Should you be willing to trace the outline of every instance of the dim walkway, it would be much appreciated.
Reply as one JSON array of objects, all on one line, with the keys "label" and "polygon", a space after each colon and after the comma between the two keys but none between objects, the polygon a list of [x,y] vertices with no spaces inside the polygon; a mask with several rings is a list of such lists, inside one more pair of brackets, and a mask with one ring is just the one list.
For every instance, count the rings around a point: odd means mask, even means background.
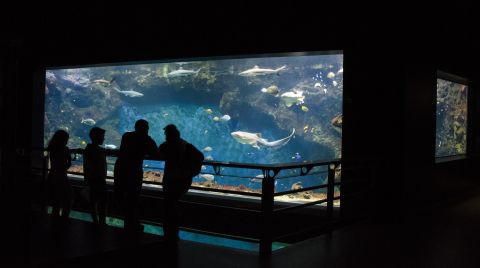
[{"label": "dim walkway", "polygon": [[274,251],[270,261],[262,263],[257,253],[187,241],[180,241],[178,248],[178,258],[171,258],[176,254],[164,244],[162,237],[145,233],[137,237],[129,237],[124,235],[120,228],[108,227],[101,233],[91,223],[72,219],[70,224],[62,228],[53,229],[48,216],[32,216],[32,222],[29,265],[36,267],[88,267],[92,266],[121,267],[222,267],[350,267],[478,267],[480,263],[480,194],[462,200],[458,200],[446,208],[432,210],[403,224],[374,224],[366,222],[357,224],[334,231],[331,235],[323,235]]}]

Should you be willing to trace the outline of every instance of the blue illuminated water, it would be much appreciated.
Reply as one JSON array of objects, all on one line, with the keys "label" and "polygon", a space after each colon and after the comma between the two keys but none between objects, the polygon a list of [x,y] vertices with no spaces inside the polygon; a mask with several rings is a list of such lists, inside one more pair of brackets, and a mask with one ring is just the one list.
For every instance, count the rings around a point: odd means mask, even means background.
[{"label": "blue illuminated water", "polygon": [[[183,240],[190,241],[218,246],[252,251],[258,252],[259,248],[259,244],[257,243],[234,239],[211,235],[203,234],[188,231],[180,230],[179,235],[180,239]],[[162,226],[148,224],[144,224],[144,232],[150,234],[163,236],[164,235]],[[70,214],[70,218],[83,221],[92,222],[91,215],[88,213],[77,211],[72,210]],[[123,228],[123,220],[116,218],[111,217],[107,217],[107,225],[114,227]],[[277,242],[272,243],[272,250],[276,250],[287,246],[288,244]],[[48,208],[48,213],[51,213],[51,207]]]},{"label": "blue illuminated water", "polygon": [[[244,122],[230,120],[225,122],[211,120],[216,116],[221,116],[221,112],[213,105],[201,106],[189,103],[170,103],[166,102],[153,105],[146,105],[138,107],[123,106],[119,111],[120,127],[122,132],[130,131],[136,120],[141,119],[148,120],[150,127],[149,135],[159,144],[165,141],[163,127],[169,124],[175,124],[179,129],[183,138],[193,144],[200,150],[209,147],[213,150],[203,152],[206,158],[218,161],[223,161],[245,163],[265,163],[263,164],[294,162],[300,162],[304,159],[325,159],[330,152],[326,151],[320,145],[297,139],[295,135],[286,145],[279,148],[255,148],[249,145],[239,143],[231,137],[230,133],[237,130],[262,133],[262,137],[271,140],[281,139],[291,134],[267,124],[251,126]],[[254,189],[261,189],[261,182],[250,179],[262,174],[260,170],[244,169],[227,169],[222,172],[223,175],[243,176],[247,178],[235,178],[227,176],[215,176],[215,182],[225,185],[244,185]],[[302,176],[303,187],[307,187],[320,184],[326,179],[326,174],[318,176]],[[295,178],[284,180],[277,184],[277,190],[288,190],[291,184],[299,180]],[[145,161],[145,165],[151,168],[163,168],[165,163],[157,161]],[[288,170],[279,175],[298,175],[298,170]],[[213,173],[212,167],[207,167],[203,172]],[[213,113],[207,113],[205,109],[211,109]],[[203,181],[198,176],[194,181]]]}]

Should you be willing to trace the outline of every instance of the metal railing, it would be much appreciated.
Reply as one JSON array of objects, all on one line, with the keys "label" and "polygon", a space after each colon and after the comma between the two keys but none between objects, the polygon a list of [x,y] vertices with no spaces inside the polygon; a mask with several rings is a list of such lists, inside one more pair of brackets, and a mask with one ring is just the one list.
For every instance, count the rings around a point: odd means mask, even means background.
[{"label": "metal railing", "polygon": [[[257,238],[259,242],[259,247],[260,255],[267,256],[271,254],[273,240],[281,236],[275,237],[272,231],[275,216],[285,212],[326,203],[326,218],[327,222],[333,218],[334,212],[334,200],[340,200],[341,196],[335,194],[335,186],[340,186],[340,181],[335,181],[335,172],[340,167],[341,161],[338,159],[328,161],[305,161],[297,163],[275,164],[260,164],[229,162],[208,160],[203,161],[203,165],[212,167],[213,173],[201,172],[201,174],[212,174],[210,175],[247,179],[252,177],[224,173],[224,168],[247,169],[260,171],[263,176],[255,178],[261,182],[261,192],[252,192],[193,186],[189,188],[199,191],[220,193],[225,194],[232,194],[260,199],[260,209],[248,209],[236,207],[223,206],[208,204],[209,206],[226,208],[251,212],[258,213],[261,219],[260,234]],[[322,175],[326,175],[326,183],[303,188],[301,187],[284,191],[275,191],[276,181],[280,181],[296,177],[300,178],[309,175]],[[290,205],[281,207],[275,205],[275,198],[287,195],[291,196],[296,194],[314,191],[315,190],[326,189],[326,198],[321,199],[308,202],[297,203],[285,202]],[[37,157],[42,157],[42,167],[37,169],[41,169],[43,179],[46,180],[48,169],[48,160],[47,149],[36,149],[41,152]],[[71,149],[72,160],[77,160],[79,155],[83,155],[85,149]],[[279,176],[280,172],[288,170],[300,171],[293,175],[287,175]],[[107,157],[116,157],[118,154],[118,150],[107,150]],[[161,185],[159,182],[145,181],[144,184]],[[326,170],[314,171],[314,168],[326,167]],[[161,161],[158,159],[146,157],[145,160]],[[84,175],[80,172],[74,172],[71,174]],[[153,167],[149,167],[149,169],[160,169]],[[282,237],[289,234],[283,234]]]}]

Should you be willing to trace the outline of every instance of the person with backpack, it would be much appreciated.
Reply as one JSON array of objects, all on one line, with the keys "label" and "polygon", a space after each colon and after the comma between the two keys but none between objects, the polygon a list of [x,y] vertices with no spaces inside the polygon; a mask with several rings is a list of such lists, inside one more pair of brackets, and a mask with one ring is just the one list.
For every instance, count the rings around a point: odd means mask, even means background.
[{"label": "person with backpack", "polygon": [[166,141],[159,146],[159,158],[165,161],[165,166],[163,179],[164,205],[165,210],[164,231],[164,235],[167,242],[174,243],[178,242],[179,226],[178,222],[179,212],[178,201],[189,189],[192,182],[192,178],[200,173],[202,162],[205,156],[197,148],[180,137],[180,132],[175,125],[169,124],[164,129],[164,133],[166,137]]}]

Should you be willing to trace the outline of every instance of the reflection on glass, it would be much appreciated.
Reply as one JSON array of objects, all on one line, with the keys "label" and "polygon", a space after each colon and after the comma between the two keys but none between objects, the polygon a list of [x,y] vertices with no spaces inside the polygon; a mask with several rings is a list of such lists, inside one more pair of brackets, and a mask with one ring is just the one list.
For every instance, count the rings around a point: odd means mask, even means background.
[{"label": "reflection on glass", "polygon": [[457,155],[466,154],[467,136],[467,93],[468,89],[467,85],[462,84],[441,79],[437,79],[437,96],[436,119],[436,157],[452,156]]}]

